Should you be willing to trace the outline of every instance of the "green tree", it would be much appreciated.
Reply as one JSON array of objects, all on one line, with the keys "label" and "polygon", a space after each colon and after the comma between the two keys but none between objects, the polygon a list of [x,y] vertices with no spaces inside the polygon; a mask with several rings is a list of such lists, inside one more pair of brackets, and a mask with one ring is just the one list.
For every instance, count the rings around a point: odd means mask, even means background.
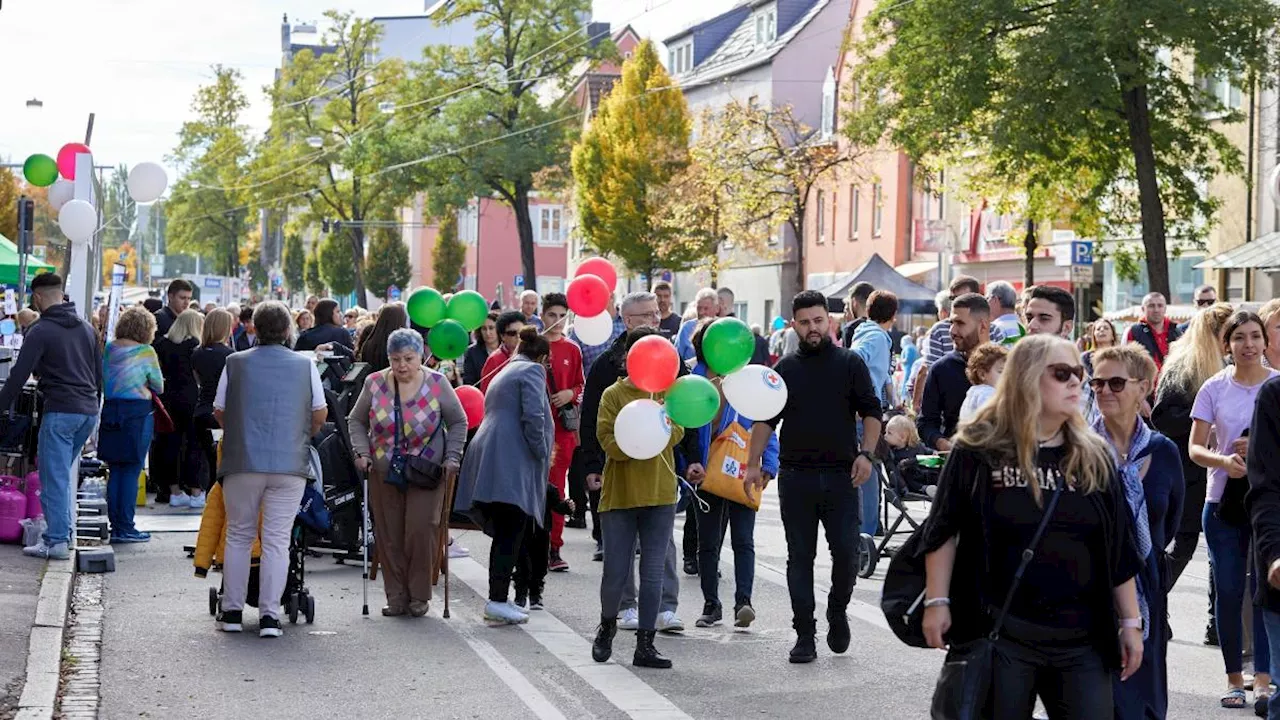
[{"label": "green tree", "polygon": [[283,273],[285,285],[290,293],[299,293],[305,291],[305,284],[306,256],[301,237],[298,233],[290,233],[286,235],[283,262]]},{"label": "green tree", "polygon": [[132,199],[128,191],[127,182],[129,170],[128,165],[122,164],[112,171],[111,179],[104,188],[104,202],[103,209],[105,225],[101,235],[104,249],[120,247],[130,240],[137,220],[137,205]]},{"label": "green tree", "polygon": [[1214,117],[1227,124],[1241,120],[1241,112],[1222,103],[1230,94],[1215,91],[1226,84],[1248,88],[1275,68],[1274,33],[1280,22],[1280,7],[1268,0],[1217,0],[1208,3],[1177,0],[1023,0],[975,4],[967,0],[917,0],[881,4],[867,17],[853,70],[857,106],[847,128],[856,142],[888,141],[928,167],[962,164],[974,167],[974,186],[1024,210],[1030,220],[1067,218],[1086,234],[1102,238],[1130,236],[1139,224],[1152,290],[1169,295],[1167,235],[1185,243],[1201,239],[1219,205],[1206,191],[1207,181],[1220,172],[1241,172],[1241,152],[1224,137]]},{"label": "green tree", "polygon": [[408,248],[401,237],[399,228],[381,227],[373,231],[370,246],[366,278],[368,290],[377,298],[386,298],[388,289],[393,285],[405,291],[412,277],[412,269]]},{"label": "green tree", "polygon": [[321,241],[317,240],[313,245],[312,251],[307,257],[305,267],[305,283],[307,292],[319,296],[325,295],[327,291],[322,275],[319,248]]},{"label": "green tree", "polygon": [[366,222],[393,219],[394,210],[411,190],[403,175],[384,170],[395,161],[388,139],[388,126],[394,116],[384,110],[396,104],[395,88],[405,72],[400,60],[374,61],[381,26],[348,13],[329,11],[324,14],[332,25],[321,42],[333,50],[317,56],[309,49],[297,53],[270,91],[273,109],[269,137],[254,163],[255,189],[260,205],[277,209],[281,197],[306,205],[313,217],[341,221],[341,229],[333,233],[347,245],[347,271],[352,273],[354,289],[363,304],[365,292]]},{"label": "green tree", "polygon": [[459,279],[465,262],[466,246],[457,238],[457,217],[455,212],[448,211],[442,217],[436,242],[432,250],[432,264],[433,286],[444,291],[456,289],[459,285]]},{"label": "green tree", "polygon": [[355,273],[351,263],[345,238],[336,232],[328,235],[321,241],[319,251],[319,270],[325,284],[335,295],[347,295],[355,290]]},{"label": "green tree", "polygon": [[683,230],[663,221],[663,214],[654,211],[670,181],[689,165],[690,120],[684,97],[672,83],[651,42],[645,40],[622,66],[622,77],[599,107],[596,117],[573,150],[572,161],[577,215],[585,241],[598,252],[619,258],[632,271],[652,277],[656,268],[684,269],[705,257],[695,246],[673,241]]},{"label": "green tree", "polygon": [[217,273],[232,276],[239,275],[240,248],[252,226],[245,206],[250,197],[246,175],[252,152],[248,129],[240,120],[249,103],[241,87],[243,77],[237,69],[214,65],[214,79],[197,90],[191,107],[196,119],[185,122],[179,133],[179,143],[170,159],[182,169],[182,175],[172,186],[169,200],[165,205],[168,221],[167,235],[168,251],[185,252],[212,258]]},{"label": "green tree", "polygon": [[0,168],[0,233],[16,244],[18,239],[17,202],[23,191],[15,174],[9,168]]},{"label": "green tree", "polygon": [[415,163],[409,170],[417,188],[428,191],[434,214],[441,214],[446,206],[459,206],[471,197],[495,195],[512,208],[517,220],[523,274],[528,288],[535,289],[534,235],[529,203],[536,172],[566,162],[571,131],[581,114],[569,103],[540,103],[538,95],[544,88],[570,88],[576,65],[616,53],[610,40],[583,36],[583,18],[590,16],[590,0],[455,0],[437,21],[440,25],[456,22],[476,27],[477,35],[471,46],[429,46],[404,94],[406,104],[427,105],[433,114],[428,120],[407,125],[403,154]]}]

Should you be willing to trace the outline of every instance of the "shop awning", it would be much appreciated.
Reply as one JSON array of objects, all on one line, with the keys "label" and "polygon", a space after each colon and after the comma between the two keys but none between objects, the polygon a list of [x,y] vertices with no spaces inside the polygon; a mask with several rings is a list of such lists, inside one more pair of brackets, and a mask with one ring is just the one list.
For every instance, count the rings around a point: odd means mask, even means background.
[{"label": "shop awning", "polygon": [[1213,256],[1195,265],[1195,269],[1273,269],[1280,268],[1280,233],[1270,233],[1225,252]]},{"label": "shop awning", "polygon": [[[0,234],[0,284],[15,286],[19,285],[19,256],[16,245],[4,236]],[[36,275],[54,271],[54,267],[29,256],[27,266],[27,280],[28,284]]]}]

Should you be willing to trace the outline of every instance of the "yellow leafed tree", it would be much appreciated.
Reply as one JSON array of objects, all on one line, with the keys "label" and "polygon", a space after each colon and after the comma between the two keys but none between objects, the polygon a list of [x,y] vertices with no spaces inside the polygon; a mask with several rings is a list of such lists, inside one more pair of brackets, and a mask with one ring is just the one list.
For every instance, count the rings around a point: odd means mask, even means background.
[{"label": "yellow leafed tree", "polygon": [[131,243],[125,242],[118,247],[104,249],[102,262],[103,282],[104,286],[109,287],[111,283],[111,275],[114,264],[121,264],[125,266],[125,285],[136,285],[138,277],[137,272],[137,253]]}]

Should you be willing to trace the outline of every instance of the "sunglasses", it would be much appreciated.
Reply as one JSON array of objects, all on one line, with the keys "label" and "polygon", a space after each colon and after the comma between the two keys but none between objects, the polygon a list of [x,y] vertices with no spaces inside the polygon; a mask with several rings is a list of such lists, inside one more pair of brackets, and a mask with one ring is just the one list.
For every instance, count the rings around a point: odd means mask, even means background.
[{"label": "sunglasses", "polygon": [[1088,381],[1088,385],[1093,391],[1098,392],[1105,386],[1114,394],[1118,394],[1124,390],[1129,382],[1133,382],[1137,380],[1131,378],[1115,377],[1109,378],[1093,378]]},{"label": "sunglasses", "polygon": [[1216,299],[1204,298],[1198,298],[1196,302],[1197,307],[1208,307],[1213,305],[1217,302]]},{"label": "sunglasses", "polygon": [[1073,375],[1079,380],[1083,381],[1085,371],[1083,365],[1071,365],[1059,363],[1047,365],[1047,369],[1052,375],[1055,380],[1060,383],[1067,383]]},{"label": "sunglasses", "polygon": [[519,331],[513,331],[509,330],[502,333],[505,337],[515,337],[519,335]]}]

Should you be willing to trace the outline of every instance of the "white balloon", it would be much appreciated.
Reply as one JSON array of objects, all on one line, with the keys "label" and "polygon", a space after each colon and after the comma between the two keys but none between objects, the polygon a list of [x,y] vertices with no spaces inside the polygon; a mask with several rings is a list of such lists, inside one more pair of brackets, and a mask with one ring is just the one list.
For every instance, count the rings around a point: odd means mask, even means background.
[{"label": "white balloon", "polygon": [[138,203],[149,203],[161,198],[167,187],[168,179],[165,170],[158,164],[151,162],[143,162],[133,167],[128,176],[127,185],[131,198]]},{"label": "white balloon", "polygon": [[579,339],[588,346],[595,346],[607,343],[612,334],[613,326],[613,319],[607,311],[592,317],[575,316],[573,328],[574,332]]},{"label": "white balloon", "polygon": [[66,203],[74,198],[74,183],[60,177],[48,188],[48,199],[53,211],[58,212]]},{"label": "white balloon", "polygon": [[669,444],[671,432],[671,424],[663,406],[651,399],[639,399],[629,402],[616,416],[614,431],[615,438],[621,450],[631,458],[639,460],[646,460],[658,456]]},{"label": "white balloon", "polygon": [[741,415],[754,421],[765,421],[777,416],[785,406],[788,395],[786,383],[776,371],[764,365],[747,365],[746,367],[723,378],[722,387],[726,399]]},{"label": "white balloon", "polygon": [[65,236],[74,243],[83,243],[91,240],[97,228],[97,214],[92,204],[83,200],[74,199],[65,203],[59,212],[59,226]]}]

